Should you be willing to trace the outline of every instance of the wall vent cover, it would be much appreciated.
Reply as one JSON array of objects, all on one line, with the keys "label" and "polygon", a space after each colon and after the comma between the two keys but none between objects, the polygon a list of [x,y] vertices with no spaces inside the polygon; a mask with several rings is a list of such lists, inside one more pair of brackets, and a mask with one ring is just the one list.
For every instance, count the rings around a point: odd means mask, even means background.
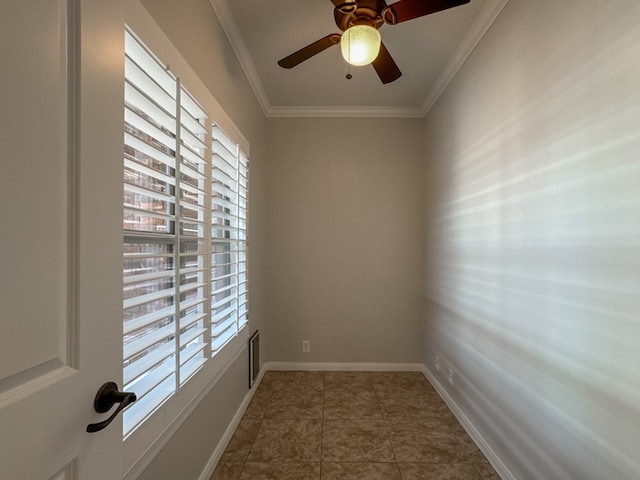
[{"label": "wall vent cover", "polygon": [[259,339],[259,332],[257,329],[252,336],[248,339],[249,345],[249,388],[251,388],[255,381],[259,373],[260,369],[260,362]]}]

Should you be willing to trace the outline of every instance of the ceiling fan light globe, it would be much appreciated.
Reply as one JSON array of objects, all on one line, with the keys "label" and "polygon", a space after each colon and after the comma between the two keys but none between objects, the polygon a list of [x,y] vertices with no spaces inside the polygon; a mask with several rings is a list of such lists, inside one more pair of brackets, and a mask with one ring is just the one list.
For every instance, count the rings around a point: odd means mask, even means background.
[{"label": "ceiling fan light globe", "polygon": [[377,29],[368,25],[356,25],[348,29],[342,34],[341,41],[341,50],[343,58],[349,63],[356,66],[368,65],[374,61],[378,55],[380,49],[381,37]]}]

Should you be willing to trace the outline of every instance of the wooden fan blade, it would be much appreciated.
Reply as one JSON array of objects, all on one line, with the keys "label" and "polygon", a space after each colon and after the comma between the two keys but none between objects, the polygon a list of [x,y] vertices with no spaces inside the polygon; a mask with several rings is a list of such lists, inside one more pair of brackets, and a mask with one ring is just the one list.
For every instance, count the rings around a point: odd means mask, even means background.
[{"label": "wooden fan blade", "polygon": [[401,0],[385,8],[383,16],[386,23],[394,25],[403,22],[448,9],[462,5],[470,2],[470,0]]},{"label": "wooden fan blade", "polygon": [[284,68],[292,68],[315,55],[340,42],[341,34],[331,34],[322,38],[278,61],[279,65]]},{"label": "wooden fan blade", "polygon": [[383,42],[381,44],[379,53],[376,59],[371,63],[383,84],[391,83],[400,77],[402,74],[400,70],[387,49]]}]

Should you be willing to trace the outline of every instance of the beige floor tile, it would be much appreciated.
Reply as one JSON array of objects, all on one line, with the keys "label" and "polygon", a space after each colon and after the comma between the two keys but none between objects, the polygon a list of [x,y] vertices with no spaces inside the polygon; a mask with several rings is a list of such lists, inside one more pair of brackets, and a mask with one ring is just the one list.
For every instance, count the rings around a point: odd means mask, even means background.
[{"label": "beige floor tile", "polygon": [[273,380],[277,377],[282,373],[282,371],[274,370],[267,370],[263,376],[262,381],[269,381]]},{"label": "beige floor tile", "polygon": [[439,413],[439,403],[441,400],[435,391],[428,386],[420,383],[409,385],[388,383],[386,384],[375,384],[374,389],[379,399],[393,399],[400,400],[418,399],[429,404],[429,409]]},{"label": "beige floor tile", "polygon": [[311,419],[322,420],[323,410],[322,395],[310,396],[305,395],[304,392],[298,392],[292,395],[284,396],[280,399],[275,399],[272,396],[272,400],[265,412],[264,419]]},{"label": "beige floor tile", "polygon": [[244,463],[219,462],[210,480],[238,480],[240,477]]},{"label": "beige floor tile", "polygon": [[396,463],[322,463],[322,471],[321,480],[402,480],[398,467]]},{"label": "beige floor tile", "polygon": [[478,463],[474,465],[478,472],[481,480],[500,480],[500,477],[489,463]]},{"label": "beige floor tile", "polygon": [[428,393],[435,393],[435,391],[421,372],[377,372],[372,378],[373,385],[376,390],[384,390],[400,388],[408,390],[422,391]]},{"label": "beige floor tile", "polygon": [[451,411],[448,406],[442,399],[438,398],[433,400],[435,404],[436,402],[438,410],[444,418],[445,417],[451,417],[455,419],[454,415]]},{"label": "beige floor tile", "polygon": [[262,419],[269,405],[271,400],[272,391],[268,388],[262,389],[260,385],[254,394],[252,399],[244,414],[244,418],[258,419]]},{"label": "beige floor tile", "polygon": [[270,402],[269,406],[272,407],[276,404],[292,405],[298,404],[305,408],[311,407],[311,403],[316,403],[320,405],[320,411],[323,400],[324,390],[324,376],[309,375],[316,372],[286,372],[291,375],[281,377],[276,385],[270,398]]},{"label": "beige floor tile", "polygon": [[353,383],[355,384],[336,385],[338,384],[327,385],[324,392],[326,397],[327,393],[328,394],[333,396],[342,394],[345,395],[352,395],[354,396],[362,394],[367,395],[371,395],[375,396],[375,391],[372,385],[367,384],[363,383]]},{"label": "beige floor tile", "polygon": [[368,420],[325,420],[323,429],[322,460],[326,462],[394,462],[395,458],[384,422]]},{"label": "beige floor tile", "polygon": [[247,462],[245,465],[239,480],[320,480],[320,463],[306,463],[256,462]]},{"label": "beige floor tile", "polygon": [[451,412],[440,410],[440,416],[450,428],[454,433],[466,434],[465,430],[459,422],[458,420]]},{"label": "beige floor tile", "polygon": [[244,462],[248,456],[261,424],[261,420],[247,418],[243,418],[240,422],[224,452],[221,461],[224,462]]},{"label": "beige floor tile", "polygon": [[399,463],[398,465],[402,474],[402,480],[422,480],[426,479],[433,480],[482,480],[474,466],[469,464],[439,464],[417,463]]},{"label": "beige floor tile", "polygon": [[388,419],[395,420],[417,421],[430,418],[441,418],[439,411],[431,398],[420,393],[411,391],[396,390],[392,392],[377,392],[376,394],[384,416]]},{"label": "beige floor tile", "polygon": [[322,433],[322,423],[318,420],[269,420],[265,419],[262,423],[247,460],[254,462],[319,462]]},{"label": "beige floor tile", "polygon": [[277,387],[280,383],[280,376],[276,375],[269,375],[275,372],[266,372],[263,378],[259,384],[257,388],[264,393],[272,393]]},{"label": "beige floor tile", "polygon": [[358,419],[381,420],[383,419],[377,398],[373,391],[330,390],[326,390],[324,400],[324,419]]},{"label": "beige floor tile", "polygon": [[260,382],[259,387],[269,391],[273,391],[279,381],[281,372],[273,371],[267,371],[263,376]]},{"label": "beige floor tile", "polygon": [[325,389],[345,389],[349,390],[353,389],[362,390],[373,390],[373,380],[376,372],[325,372]]},{"label": "beige floor tile", "polygon": [[325,372],[313,372],[291,371],[281,372],[277,378],[277,382],[275,387],[275,391],[292,386],[295,388],[310,387],[320,391],[324,390],[324,380]]},{"label": "beige floor tile", "polygon": [[283,402],[292,401],[296,399],[311,399],[322,402],[324,393],[324,388],[320,388],[320,384],[304,384],[297,386],[294,383],[277,386],[270,398],[271,402]]},{"label": "beige floor tile", "polygon": [[461,432],[457,431],[454,433],[460,445],[460,458],[464,460],[467,463],[486,463],[487,459],[467,433],[463,431]]},{"label": "beige floor tile", "polygon": [[400,422],[388,424],[390,436],[396,456],[399,462],[449,463],[459,463],[462,456],[461,445],[455,436],[441,419],[429,419],[419,422]]}]

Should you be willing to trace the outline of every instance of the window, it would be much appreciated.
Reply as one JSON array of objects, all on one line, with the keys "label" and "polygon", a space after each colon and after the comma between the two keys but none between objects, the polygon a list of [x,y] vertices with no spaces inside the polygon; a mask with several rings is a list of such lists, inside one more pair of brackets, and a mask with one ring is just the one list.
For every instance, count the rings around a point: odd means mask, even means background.
[{"label": "window", "polygon": [[125,41],[124,192],[123,203],[124,252],[123,265],[123,364],[124,390],[136,392],[138,399],[124,414],[124,435],[130,433],[172,396],[233,338],[248,323],[247,225],[248,160],[236,144],[217,126],[213,125],[203,107],[133,34],[127,31]]},{"label": "window", "polygon": [[212,229],[211,233],[213,258],[212,267],[212,353],[214,354],[247,323],[247,187],[248,159],[217,125],[213,129],[212,162],[213,166],[212,197]]}]

